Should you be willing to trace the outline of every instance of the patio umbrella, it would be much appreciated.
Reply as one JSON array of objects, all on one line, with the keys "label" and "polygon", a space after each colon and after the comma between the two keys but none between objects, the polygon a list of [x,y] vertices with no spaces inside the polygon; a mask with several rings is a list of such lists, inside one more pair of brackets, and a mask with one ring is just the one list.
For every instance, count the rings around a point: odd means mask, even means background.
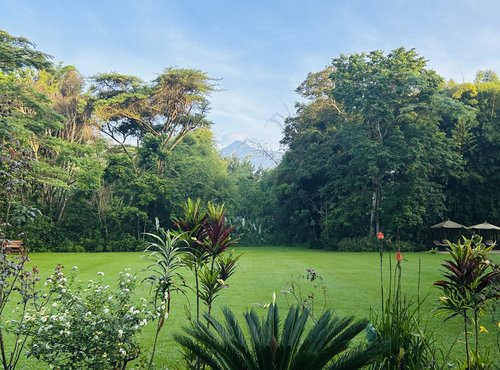
[{"label": "patio umbrella", "polygon": [[[498,236],[500,229],[500,227],[497,226],[489,223],[485,221],[484,223],[479,224],[471,226],[470,229],[472,229],[477,230],[479,234],[484,237],[484,243],[488,246],[493,244],[498,240]],[[485,231],[481,234],[481,229]]]},{"label": "patio umbrella", "polygon": [[431,226],[431,229],[438,230],[436,229],[442,230],[442,236],[440,231],[431,233],[431,239],[433,235],[433,239],[432,243],[438,247],[448,246],[448,239],[452,239],[457,240],[460,238],[461,232],[459,229],[466,229],[465,226],[455,222],[448,219],[448,220],[442,222]]},{"label": "patio umbrella", "polygon": [[450,220],[447,220],[442,222],[431,226],[431,228],[445,228],[454,229],[467,228],[463,225],[462,225]]},{"label": "patio umbrella", "polygon": [[500,227],[489,223],[485,221],[486,222],[479,224],[468,227],[471,229],[480,230],[496,230],[500,231]]}]

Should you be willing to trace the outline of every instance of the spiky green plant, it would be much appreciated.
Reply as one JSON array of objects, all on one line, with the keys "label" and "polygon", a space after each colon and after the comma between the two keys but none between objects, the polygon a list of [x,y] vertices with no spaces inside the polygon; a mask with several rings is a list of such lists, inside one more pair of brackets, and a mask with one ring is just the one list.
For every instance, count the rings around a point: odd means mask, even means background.
[{"label": "spiky green plant", "polygon": [[190,268],[193,273],[195,281],[195,286],[194,288],[196,300],[196,319],[199,320],[200,310],[200,282],[199,280],[200,270],[209,258],[209,255],[201,243],[205,238],[205,230],[204,226],[207,218],[207,212],[202,207],[200,198],[194,201],[189,197],[186,202],[182,206],[182,213],[181,217],[173,219],[173,223],[177,226],[178,230],[176,234],[186,242],[184,259],[187,267]]},{"label": "spiky green plant", "polygon": [[[480,238],[469,239],[465,238],[457,243],[450,243],[448,248],[451,258],[441,265],[447,270],[443,274],[443,279],[433,283],[440,288],[443,294],[440,298],[440,309],[452,312],[446,319],[461,315],[463,319],[467,369],[470,369],[474,359],[480,358],[479,351],[479,327],[478,322],[480,314],[488,303],[500,297],[500,270],[489,261],[488,254],[494,246],[486,247]],[[472,321],[475,335],[475,349],[471,357],[468,329]]]},{"label": "spiky green plant", "polygon": [[147,268],[149,275],[142,280],[150,284],[153,290],[153,300],[159,316],[151,355],[149,363],[151,369],[153,362],[159,334],[170,312],[172,292],[180,292],[184,293],[185,281],[183,276],[179,271],[184,265],[181,246],[184,242],[179,235],[175,236],[167,230],[159,228],[157,234],[145,234],[153,239],[145,251],[150,254],[146,257],[152,262]]},{"label": "spiky green plant", "polygon": [[229,308],[223,308],[224,322],[222,323],[209,314],[204,315],[209,325],[199,321],[194,322],[192,326],[187,328],[185,335],[175,335],[175,339],[187,350],[195,354],[210,368],[216,370],[271,370],[275,369],[286,370],[319,370],[324,369],[337,370],[358,369],[370,363],[382,348],[381,343],[376,343],[366,346],[349,347],[353,339],[366,328],[368,322],[364,320],[356,321],[352,317],[342,318],[333,316],[332,311],[326,311],[305,335],[309,312],[298,307],[291,307],[281,328],[277,304],[272,303],[269,307],[267,317],[260,320],[255,310],[245,313],[245,320],[249,334],[247,339],[242,328]]},{"label": "spiky green plant", "polygon": [[[403,257],[398,249],[395,255],[396,261],[394,272],[390,274],[391,278],[383,306],[383,310],[379,314],[374,316],[373,325],[368,332],[368,337],[374,340],[381,339],[387,341],[388,345],[387,351],[381,353],[370,368],[374,370],[388,370],[405,369],[412,370],[435,369],[441,368],[437,360],[437,352],[432,335],[422,323],[420,312],[421,303],[418,291],[416,303],[402,293],[402,267]],[[419,265],[419,279],[418,283],[420,286],[420,262]],[[389,263],[390,269],[392,256],[390,256]]]}]

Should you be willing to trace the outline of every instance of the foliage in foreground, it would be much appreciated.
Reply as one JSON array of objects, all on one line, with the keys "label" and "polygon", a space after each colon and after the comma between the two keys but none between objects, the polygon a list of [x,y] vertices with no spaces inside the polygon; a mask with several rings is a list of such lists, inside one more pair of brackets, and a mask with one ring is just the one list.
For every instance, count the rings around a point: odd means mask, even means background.
[{"label": "foliage in foreground", "polygon": [[147,234],[154,239],[145,251],[150,253],[148,259],[152,262],[147,269],[149,273],[143,281],[151,284],[153,292],[152,300],[159,315],[158,321],[156,325],[155,335],[148,366],[151,368],[153,363],[158,342],[159,334],[169,316],[171,307],[172,295],[173,292],[179,292],[183,293],[186,286],[184,276],[178,271],[185,266],[183,259],[183,252],[181,246],[183,241],[179,239],[179,236],[174,236],[167,230],[159,228],[157,234]]},{"label": "foliage in foreground", "polygon": [[[441,369],[442,367],[438,359],[438,352],[432,334],[422,322],[420,308],[422,303],[418,291],[416,301],[409,298],[403,293],[402,284],[402,266],[403,258],[399,250],[395,253],[396,261],[394,272],[392,272],[391,255],[389,260],[390,278],[387,295],[384,300],[383,267],[383,248],[380,252],[381,284],[381,311],[373,321],[373,325],[368,332],[369,340],[378,340],[382,339],[388,342],[389,346],[387,351],[378,356],[372,367],[373,370],[381,370],[406,369],[410,370]],[[378,238],[381,243],[384,238],[383,233],[379,233]],[[420,271],[418,279],[420,286]]]},{"label": "foliage in foreground", "polygon": [[[464,347],[466,356],[465,369],[479,369],[488,368],[488,360],[483,358],[480,353],[479,333],[480,331],[479,320],[489,303],[497,303],[500,296],[500,267],[489,259],[488,254],[494,246],[486,247],[482,242],[481,238],[465,239],[456,243],[450,243],[448,248],[451,258],[441,265],[446,269],[443,274],[443,279],[433,283],[441,289],[443,294],[440,298],[440,309],[451,313],[446,319],[450,319],[457,316],[461,316],[463,320],[464,332]],[[472,326],[474,335],[474,346],[470,344],[469,334],[470,326]]]},{"label": "foliage in foreground", "polygon": [[355,321],[352,317],[342,318],[333,316],[332,311],[325,311],[306,335],[305,331],[309,315],[309,310],[302,310],[298,307],[291,307],[281,329],[277,304],[270,305],[266,319],[260,320],[255,310],[245,313],[245,319],[250,339],[246,338],[232,311],[227,308],[223,308],[224,324],[208,314],[204,314],[207,324],[197,320],[191,327],[185,329],[187,335],[176,335],[175,339],[186,349],[194,353],[213,370],[267,369],[294,369],[309,370],[329,369],[333,370],[348,369],[358,369],[370,363],[381,348],[381,342],[365,346],[349,347],[356,336],[366,328],[367,324],[365,320]]},{"label": "foliage in foreground", "polygon": [[10,324],[16,331],[31,338],[27,354],[58,369],[88,368],[97,369],[126,369],[127,363],[139,356],[140,348],[135,336],[156,314],[147,309],[146,300],[142,298],[140,306],[134,304],[133,292],[136,284],[135,276],[126,271],[120,274],[117,288],[113,289],[108,285],[104,285],[101,279],[103,273],[99,272],[97,281],[89,280],[86,286],[82,287],[74,280],[74,276],[67,279],[60,266],[47,280],[50,303],[38,310],[27,310],[19,323],[13,320]]}]

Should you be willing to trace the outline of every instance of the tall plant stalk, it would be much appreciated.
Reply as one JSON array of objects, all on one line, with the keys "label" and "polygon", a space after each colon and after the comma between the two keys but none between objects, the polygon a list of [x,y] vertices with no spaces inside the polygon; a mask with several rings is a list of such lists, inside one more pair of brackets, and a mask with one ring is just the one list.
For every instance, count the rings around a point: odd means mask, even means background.
[{"label": "tall plant stalk", "polygon": [[153,240],[145,251],[150,253],[149,259],[152,263],[148,266],[147,271],[151,273],[142,281],[149,282],[154,290],[154,294],[153,298],[155,306],[159,311],[159,316],[155,332],[153,346],[150,358],[148,364],[148,368],[152,368],[160,332],[169,316],[171,306],[172,292],[176,291],[183,293],[185,285],[184,278],[178,270],[185,266],[181,255],[183,250],[179,247],[183,241],[177,236],[173,236],[170,232],[163,229],[158,229],[159,234],[148,234]]},{"label": "tall plant stalk", "polygon": [[382,240],[384,239],[384,235],[381,231],[377,233],[377,238],[379,241],[379,249],[380,269],[380,278],[381,298],[381,312],[384,312],[384,303],[385,299],[384,298],[384,293],[383,272],[383,245]]}]

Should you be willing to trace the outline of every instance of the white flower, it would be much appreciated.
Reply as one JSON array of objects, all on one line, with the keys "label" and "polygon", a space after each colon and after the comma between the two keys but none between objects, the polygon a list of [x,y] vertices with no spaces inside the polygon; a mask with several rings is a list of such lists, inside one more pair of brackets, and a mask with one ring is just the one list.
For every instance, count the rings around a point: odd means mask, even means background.
[{"label": "white flower", "polygon": [[77,270],[78,268],[76,265],[72,267],[72,270]]},{"label": "white flower", "polygon": [[121,348],[120,347],[119,351],[121,355],[125,356],[127,353],[125,349]]},{"label": "white flower", "polygon": [[100,276],[104,276],[104,272],[97,272],[97,275]]},{"label": "white flower", "polygon": [[144,319],[140,321],[139,324],[141,327],[144,326],[148,325],[147,324],[147,320],[145,319]]},{"label": "white flower", "polygon": [[110,309],[106,307],[105,307],[103,311],[104,311],[105,315],[106,314],[110,312]]},{"label": "white flower", "polygon": [[121,329],[119,330],[118,331],[118,337],[121,338],[122,337],[124,333],[122,329]]}]

